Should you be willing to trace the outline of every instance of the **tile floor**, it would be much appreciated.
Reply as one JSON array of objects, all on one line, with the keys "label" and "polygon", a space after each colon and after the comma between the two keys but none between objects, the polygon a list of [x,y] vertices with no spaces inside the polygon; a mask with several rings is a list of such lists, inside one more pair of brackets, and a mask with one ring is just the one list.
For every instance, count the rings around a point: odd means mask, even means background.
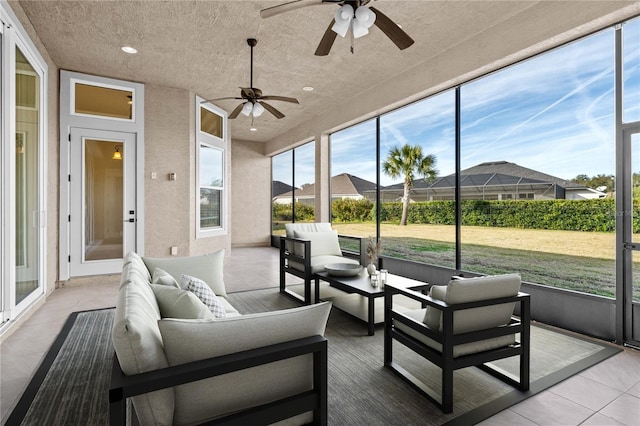
[{"label": "tile floor", "polygon": [[[623,352],[577,375],[486,420],[482,425],[634,425],[640,425],[640,351],[625,348]],[[75,311],[114,306],[116,298],[119,276],[102,277],[91,284],[72,284],[54,291],[42,306],[0,344],[0,418],[3,425],[24,390],[43,357],[70,313]],[[278,286],[278,250],[270,248],[238,248],[232,250],[230,257],[225,260],[225,284],[230,292]]]}]

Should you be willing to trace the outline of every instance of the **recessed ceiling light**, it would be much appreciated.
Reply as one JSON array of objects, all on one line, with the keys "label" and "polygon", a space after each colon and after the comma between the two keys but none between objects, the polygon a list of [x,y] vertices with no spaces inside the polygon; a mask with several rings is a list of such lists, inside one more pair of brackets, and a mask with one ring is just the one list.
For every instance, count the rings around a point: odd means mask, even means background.
[{"label": "recessed ceiling light", "polygon": [[313,91],[314,89],[314,88],[310,86],[306,86],[302,88],[304,92],[305,91]]},{"label": "recessed ceiling light", "polygon": [[255,132],[257,131],[257,128],[253,127],[252,128],[251,126],[250,131]]},{"label": "recessed ceiling light", "polygon": [[137,53],[137,49],[134,48],[130,46],[122,46],[121,49],[124,52],[129,54],[133,54]]}]

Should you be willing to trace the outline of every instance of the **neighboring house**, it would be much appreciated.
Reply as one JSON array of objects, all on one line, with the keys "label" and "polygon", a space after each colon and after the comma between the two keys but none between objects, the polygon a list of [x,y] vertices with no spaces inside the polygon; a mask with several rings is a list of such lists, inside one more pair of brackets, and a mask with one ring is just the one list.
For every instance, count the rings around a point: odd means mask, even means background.
[{"label": "neighboring house", "polygon": [[[375,194],[376,184],[374,183],[346,173],[332,176],[330,185],[332,197],[332,201],[338,199],[359,199],[363,198],[365,192],[370,192]],[[304,185],[301,189],[296,188],[295,191],[289,191],[273,197],[274,203],[285,204],[290,204],[293,197],[296,202],[313,205],[315,201],[315,184]]]},{"label": "neighboring house", "polygon": [[[563,179],[540,172],[506,161],[495,161],[482,163],[461,171],[461,199],[496,200],[509,200],[520,199],[539,200],[560,199],[577,200],[599,198],[604,198],[606,193]],[[414,181],[410,196],[412,202],[442,200],[453,200],[455,192],[455,174],[441,177],[430,183],[426,183],[422,178]],[[403,194],[403,183],[388,186],[381,190],[381,198],[383,202],[394,201],[399,201]]]}]

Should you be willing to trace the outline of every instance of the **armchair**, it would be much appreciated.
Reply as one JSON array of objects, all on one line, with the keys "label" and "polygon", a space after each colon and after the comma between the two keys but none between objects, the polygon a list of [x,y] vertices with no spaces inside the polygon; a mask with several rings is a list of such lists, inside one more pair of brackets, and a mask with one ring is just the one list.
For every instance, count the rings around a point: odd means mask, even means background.
[{"label": "armchair", "polygon": [[[323,271],[325,265],[333,263],[350,263],[359,264],[362,251],[362,245],[361,238],[357,237],[340,236],[340,237],[358,240],[360,249],[358,254],[343,253],[340,247],[337,231],[333,230],[330,223],[289,223],[285,225],[286,236],[280,238],[280,292],[305,304],[311,304],[311,282],[315,273]],[[286,288],[286,272],[304,280],[304,297]]]},{"label": "armchair", "polygon": [[[530,295],[519,292],[521,280],[518,274],[451,280],[447,286],[432,286],[428,296],[414,291],[394,287],[389,283],[385,288],[385,311],[384,364],[433,402],[445,413],[453,412],[453,374],[455,370],[471,366],[475,366],[524,392],[529,389],[530,331]],[[392,352],[394,339],[442,369],[442,386],[441,393],[436,392],[394,361]],[[484,363],[513,356],[519,356],[519,378]],[[393,309],[393,297],[398,293],[422,303],[423,309],[400,313]],[[520,318],[512,317],[516,303],[520,310]]]}]

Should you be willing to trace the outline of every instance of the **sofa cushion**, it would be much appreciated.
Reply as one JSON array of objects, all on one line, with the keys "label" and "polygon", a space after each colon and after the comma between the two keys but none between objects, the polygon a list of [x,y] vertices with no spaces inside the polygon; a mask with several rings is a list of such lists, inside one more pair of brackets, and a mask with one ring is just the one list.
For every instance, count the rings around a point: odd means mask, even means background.
[{"label": "sofa cushion", "polygon": [[155,295],[160,311],[161,317],[166,318],[199,319],[215,319],[214,315],[204,303],[194,294],[189,291],[169,286],[156,284],[150,284]]},{"label": "sofa cushion", "polygon": [[[131,375],[167,367],[168,363],[163,348],[163,344],[157,322],[161,318],[155,296],[149,284],[151,278],[145,265],[136,253],[130,252],[125,256],[116,306],[112,337],[113,344],[122,370],[126,375]],[[142,395],[132,398],[138,418],[142,424],[167,425],[172,425],[174,406],[174,390],[170,388]]]},{"label": "sofa cushion", "polygon": [[311,252],[311,257],[326,255],[342,256],[342,252],[340,248],[337,231],[333,230],[328,232],[312,232],[294,231],[295,238],[306,240],[310,240]]},{"label": "sofa cushion", "polygon": [[178,282],[183,274],[188,274],[199,278],[205,282],[213,291],[217,296],[226,296],[226,292],[223,277],[223,265],[225,250],[223,249],[207,255],[172,258],[153,258],[143,257],[142,259],[150,272],[156,268],[160,268],[171,274]]},{"label": "sofa cushion", "polygon": [[179,284],[174,277],[165,271],[160,268],[155,268],[152,274],[151,284],[157,284],[174,287],[176,288],[180,288]]},{"label": "sofa cushion", "polygon": [[[246,315],[212,321],[163,319],[158,322],[170,366],[261,347],[315,335],[323,335],[332,304],[326,303],[285,310]],[[312,354],[280,361],[175,387],[176,405],[174,420],[175,424],[197,424],[233,412],[286,397],[312,388]],[[215,395],[215,404],[211,404],[211,396]]]},{"label": "sofa cushion", "polygon": [[195,277],[184,274],[181,277],[181,284],[184,289],[192,293],[208,308],[215,318],[225,318],[225,310],[222,304],[218,298],[205,282]]}]

